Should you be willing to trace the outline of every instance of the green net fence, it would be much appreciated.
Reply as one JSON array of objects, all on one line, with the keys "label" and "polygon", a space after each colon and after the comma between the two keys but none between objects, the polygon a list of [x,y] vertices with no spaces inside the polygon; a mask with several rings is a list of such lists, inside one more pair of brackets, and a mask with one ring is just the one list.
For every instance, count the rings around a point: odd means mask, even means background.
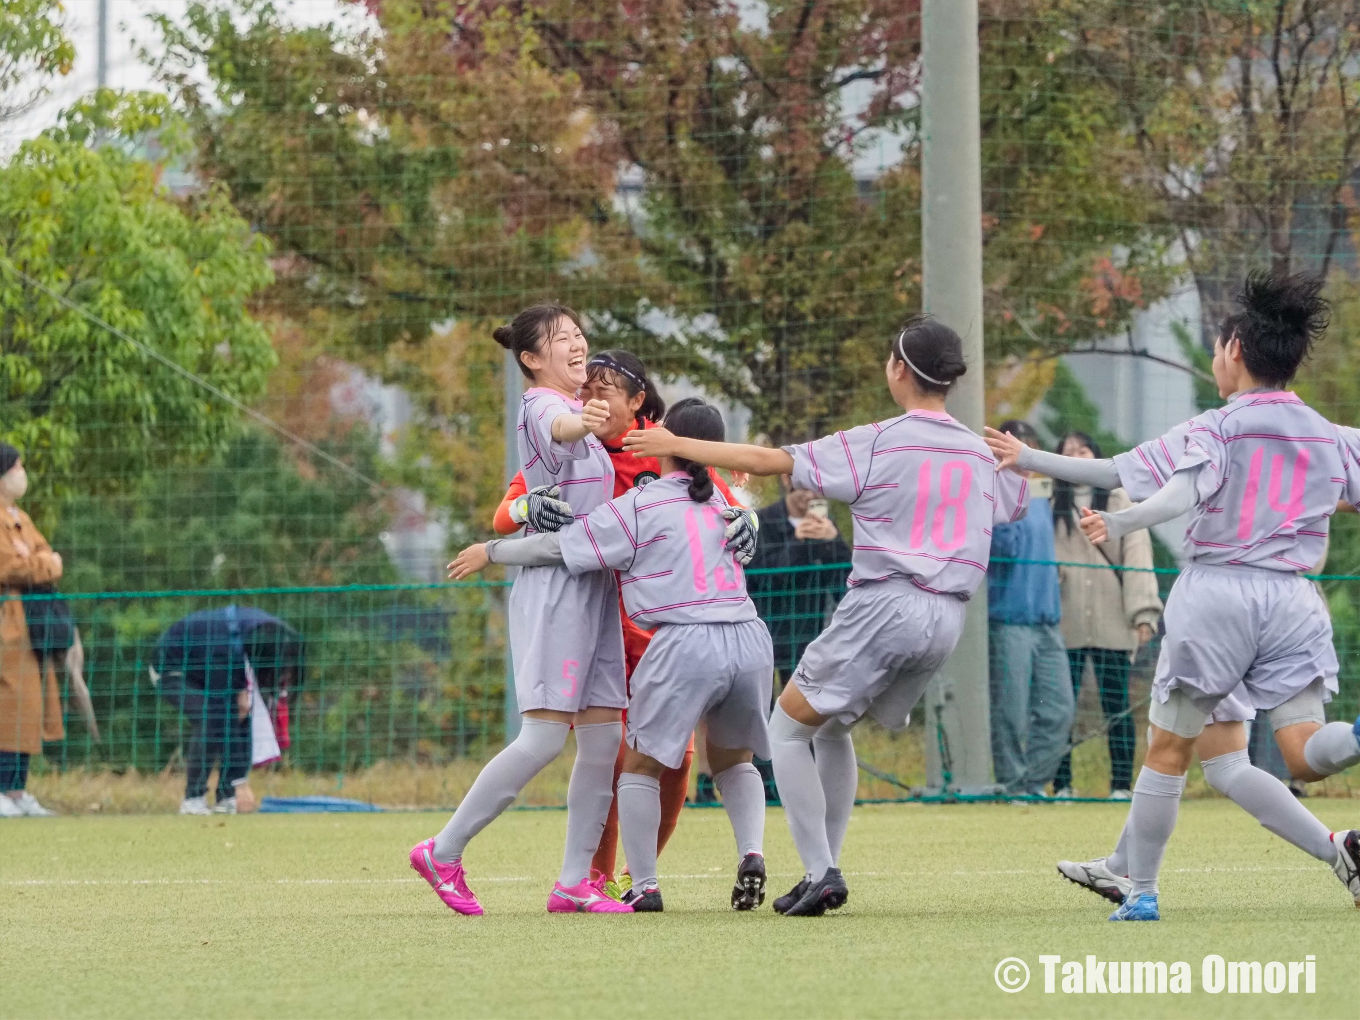
[{"label": "green net fence", "polygon": [[[893,414],[881,367],[895,329],[921,305],[921,5],[900,0],[715,0],[478,2],[209,0],[157,6],[111,0],[108,68],[96,89],[92,5],[0,0],[0,437],[22,450],[31,485],[22,505],[64,560],[60,585],[80,629],[98,742],[64,689],[68,733],[33,766],[73,810],[130,796],[134,777],[164,776],[161,804],[180,783],[189,734],[184,714],[151,683],[160,635],[186,614],[246,606],[273,615],[306,640],[306,666],[290,698],[290,745],[260,781],[276,790],[347,791],[387,803],[449,803],[505,734],[504,591],[499,581],[445,585],[443,564],[464,544],[486,537],[506,484],[505,409],[521,384],[490,331],[536,299],[561,299],[582,312],[592,349],[625,348],[641,356],[669,399],[701,392],[722,405],[732,438],[784,444]],[[1360,424],[1355,188],[1360,164],[1360,5],[1353,0],[979,0],[986,365],[988,418],[1028,418],[1050,445],[1079,428],[1111,456],[1218,402],[1207,370],[1214,333],[1249,268],[1305,269],[1326,274],[1333,324],[1295,384],[1332,421]],[[750,573],[785,676],[844,588],[830,560],[809,573]],[[1357,712],[1360,522],[1338,514],[1323,581],[1343,669],[1335,719]],[[865,797],[894,797],[924,783],[928,722],[920,713],[905,736],[864,736]],[[1102,712],[1088,681],[1080,698],[1073,783],[1088,793],[1109,789]],[[1163,596],[1180,561],[1178,528],[1153,536]],[[1156,639],[1130,662],[1131,704],[1144,703]],[[775,479],[740,490],[753,506],[780,498]],[[549,776],[530,800],[558,803],[566,779]],[[853,531],[847,511],[831,508],[842,539]]]}]

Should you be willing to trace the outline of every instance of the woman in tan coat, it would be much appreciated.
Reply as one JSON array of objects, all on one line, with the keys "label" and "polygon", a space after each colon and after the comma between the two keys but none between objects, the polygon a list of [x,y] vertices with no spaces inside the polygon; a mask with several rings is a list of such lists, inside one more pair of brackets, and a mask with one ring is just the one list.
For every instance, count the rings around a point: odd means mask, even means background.
[{"label": "woman in tan coat", "polygon": [[15,505],[27,490],[27,477],[17,449],[0,442],[0,818],[51,814],[25,789],[30,756],[41,753],[43,741],[61,740],[64,736],[59,689],[54,665],[49,658],[44,669],[32,649],[23,604],[18,595],[31,585],[55,582],[62,574],[62,562],[25,513]]},{"label": "woman in tan coat", "polygon": [[[1074,694],[1078,694],[1087,659],[1091,661],[1107,726],[1112,799],[1129,799],[1135,746],[1135,727],[1129,708],[1128,677],[1133,652],[1152,638],[1162,610],[1155,575],[1146,571],[1153,566],[1151,540],[1147,531],[1138,531],[1098,546],[1088,541],[1078,524],[1080,507],[1114,512],[1132,505],[1124,489],[1096,490],[1057,481],[1054,491],[1055,560],[1080,566],[1060,566],[1061,628],[1068,655]],[[1056,450],[1071,457],[1101,458],[1100,448],[1088,434],[1073,431],[1062,437]],[[1053,785],[1059,796],[1071,794],[1071,754],[1063,759]],[[1115,567],[1144,568],[1140,570],[1119,570]]]}]

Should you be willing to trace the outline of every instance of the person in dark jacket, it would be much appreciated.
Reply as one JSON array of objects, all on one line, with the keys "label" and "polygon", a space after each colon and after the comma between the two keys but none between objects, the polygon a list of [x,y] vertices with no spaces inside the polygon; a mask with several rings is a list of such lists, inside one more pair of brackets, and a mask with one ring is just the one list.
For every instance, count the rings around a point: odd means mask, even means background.
[{"label": "person in dark jacket", "polygon": [[[988,576],[988,596],[992,751],[996,781],[1012,793],[1041,794],[1054,777],[1068,747],[1075,706],[1065,646],[1060,632],[1061,602],[1058,568],[1055,564],[1051,480],[1031,476],[1029,512],[1022,520],[994,527]],[[1011,419],[1000,428],[1038,449],[1038,435],[1029,423]]]},{"label": "person in dark jacket", "polygon": [[774,647],[776,668],[784,681],[792,674],[805,649],[818,634],[844,593],[851,550],[828,515],[826,503],[809,490],[794,489],[788,476],[782,477],[786,496],[759,510],[758,546],[748,570],[803,568],[780,574],[755,575],[748,578],[748,589],[760,615],[770,631]]}]

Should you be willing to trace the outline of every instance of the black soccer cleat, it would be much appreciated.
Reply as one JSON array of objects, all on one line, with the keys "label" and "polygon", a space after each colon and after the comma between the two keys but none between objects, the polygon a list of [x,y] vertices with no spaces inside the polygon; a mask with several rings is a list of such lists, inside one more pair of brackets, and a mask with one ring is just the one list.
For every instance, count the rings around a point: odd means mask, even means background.
[{"label": "black soccer cleat", "polygon": [[663,903],[661,894],[658,887],[653,886],[645,890],[640,890],[636,887],[629,889],[622,898],[623,903],[632,907],[634,913],[647,912],[663,912]]},{"label": "black soccer cleat", "polygon": [[732,909],[742,911],[754,910],[764,902],[765,894],[766,873],[763,857],[757,853],[749,853],[740,862],[731,898]]},{"label": "black soccer cleat", "polygon": [[811,883],[805,876],[786,894],[775,899],[773,903],[773,908],[777,913],[786,914],[791,907],[800,901],[807,891]]},{"label": "black soccer cleat", "polygon": [[804,895],[784,912],[786,916],[821,916],[828,910],[839,909],[848,899],[848,889],[840,870],[834,867],[828,869],[822,879],[815,883],[810,884]]}]

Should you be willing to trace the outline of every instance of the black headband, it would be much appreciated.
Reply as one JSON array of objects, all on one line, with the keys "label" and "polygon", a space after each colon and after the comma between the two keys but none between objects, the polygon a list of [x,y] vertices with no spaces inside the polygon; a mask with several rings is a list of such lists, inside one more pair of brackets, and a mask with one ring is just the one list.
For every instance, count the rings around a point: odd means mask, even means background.
[{"label": "black headband", "polygon": [[591,358],[586,367],[588,372],[593,367],[601,368],[622,375],[633,382],[642,391],[646,391],[648,387],[644,379],[615,360],[607,355],[601,354]]}]

